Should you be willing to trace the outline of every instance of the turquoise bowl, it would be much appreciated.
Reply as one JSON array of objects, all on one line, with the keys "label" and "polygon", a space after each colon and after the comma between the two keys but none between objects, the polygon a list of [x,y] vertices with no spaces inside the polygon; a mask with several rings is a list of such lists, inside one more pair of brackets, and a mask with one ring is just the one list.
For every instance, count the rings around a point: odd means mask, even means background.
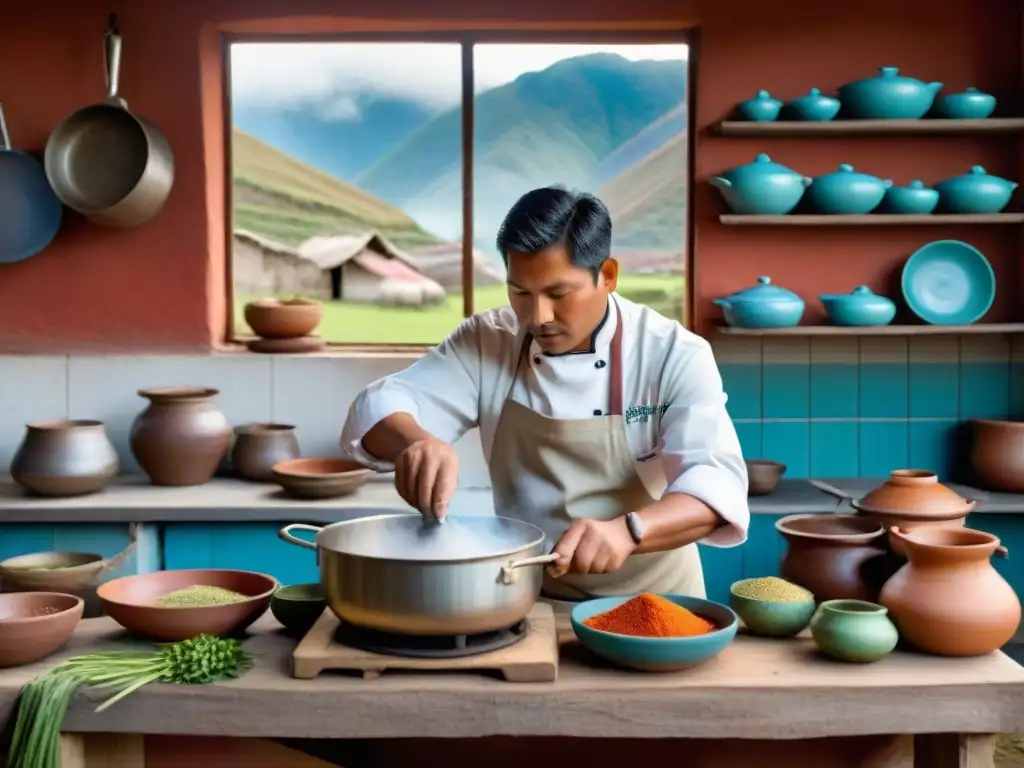
[{"label": "turquoise bowl", "polygon": [[781,602],[760,600],[738,595],[734,592],[735,588],[749,580],[741,580],[733,584],[730,589],[730,605],[750,633],[766,637],[781,638],[793,637],[807,627],[815,611],[816,603],[813,597],[804,602]]},{"label": "turquoise bowl", "polygon": [[665,594],[660,596],[699,615],[715,624],[719,629],[702,636],[665,638],[636,637],[605,632],[588,627],[583,622],[593,616],[612,609],[628,601],[633,597],[612,597],[589,600],[576,605],[571,612],[571,625],[582,645],[597,655],[617,665],[641,671],[665,672],[680,670],[700,664],[714,657],[733,641],[738,627],[738,618],[730,608],[715,602],[690,596]]}]

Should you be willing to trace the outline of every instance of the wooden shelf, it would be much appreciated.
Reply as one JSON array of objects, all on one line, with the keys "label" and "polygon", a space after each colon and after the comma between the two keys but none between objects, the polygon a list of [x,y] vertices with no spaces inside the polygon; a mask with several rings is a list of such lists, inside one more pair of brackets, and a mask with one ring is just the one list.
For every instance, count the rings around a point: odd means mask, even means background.
[{"label": "wooden shelf", "polygon": [[900,135],[936,136],[943,135],[999,134],[1024,133],[1024,118],[991,118],[980,120],[924,119],[918,120],[838,120],[823,122],[799,121],[755,122],[745,121],[722,121],[716,125],[720,135],[730,137],[794,137],[817,138]]},{"label": "wooden shelf", "polygon": [[726,214],[718,216],[721,224],[731,226],[902,226],[911,225],[915,226],[964,225],[999,225],[1024,224],[1024,213],[1000,213],[998,214],[940,214],[918,215],[882,214],[850,215],[760,215]]},{"label": "wooden shelf", "polygon": [[971,325],[895,325],[867,327],[817,326],[802,326],[783,328],[755,329],[721,326],[716,329],[719,336],[765,337],[842,336],[901,336],[946,335],[1013,334],[1024,334],[1024,323],[980,323]]}]

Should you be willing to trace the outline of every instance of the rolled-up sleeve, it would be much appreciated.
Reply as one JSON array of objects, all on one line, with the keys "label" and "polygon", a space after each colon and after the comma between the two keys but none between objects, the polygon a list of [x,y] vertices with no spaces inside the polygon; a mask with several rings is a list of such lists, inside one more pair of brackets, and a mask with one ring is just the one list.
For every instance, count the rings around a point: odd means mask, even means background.
[{"label": "rolled-up sleeve", "polygon": [[669,405],[662,417],[660,433],[660,454],[668,485],[665,493],[682,493],[700,499],[726,522],[701,542],[720,547],[737,546],[746,540],[750,519],[747,497],[748,481],[746,468],[736,430],[726,410],[726,398],[721,377],[710,346],[704,342],[694,352],[692,347],[672,355],[662,381],[663,401]]},{"label": "rolled-up sleeve", "polygon": [[394,464],[377,459],[362,446],[363,437],[381,420],[394,413],[409,413],[421,428],[439,439],[452,443],[478,424],[481,359],[478,327],[475,317],[465,321],[439,345],[430,350],[409,368],[371,383],[360,392],[350,407],[341,438],[341,449],[353,459],[380,472],[393,471]]}]

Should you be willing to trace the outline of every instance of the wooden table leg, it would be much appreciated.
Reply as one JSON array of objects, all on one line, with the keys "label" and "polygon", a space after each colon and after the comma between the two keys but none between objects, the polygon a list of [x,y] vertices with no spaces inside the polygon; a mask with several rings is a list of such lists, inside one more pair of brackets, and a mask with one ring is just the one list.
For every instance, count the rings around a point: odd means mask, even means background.
[{"label": "wooden table leg", "polygon": [[994,757],[996,742],[996,734],[927,734],[915,736],[915,768],[995,768]]},{"label": "wooden table leg", "polygon": [[83,733],[67,733],[60,736],[60,768],[145,768],[145,755],[144,736],[135,734]]}]

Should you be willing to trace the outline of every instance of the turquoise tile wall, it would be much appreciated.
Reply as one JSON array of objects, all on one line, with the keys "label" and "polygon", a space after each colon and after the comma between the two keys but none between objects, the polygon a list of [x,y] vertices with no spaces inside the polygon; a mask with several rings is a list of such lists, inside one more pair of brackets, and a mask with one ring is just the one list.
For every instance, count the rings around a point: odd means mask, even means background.
[{"label": "turquoise tile wall", "polygon": [[930,468],[946,479],[964,479],[959,455],[963,421],[973,418],[1024,418],[1024,337],[983,336],[721,339],[713,344],[728,397],[728,405],[747,458],[770,458],[788,465],[787,477],[883,476],[896,467]]}]

